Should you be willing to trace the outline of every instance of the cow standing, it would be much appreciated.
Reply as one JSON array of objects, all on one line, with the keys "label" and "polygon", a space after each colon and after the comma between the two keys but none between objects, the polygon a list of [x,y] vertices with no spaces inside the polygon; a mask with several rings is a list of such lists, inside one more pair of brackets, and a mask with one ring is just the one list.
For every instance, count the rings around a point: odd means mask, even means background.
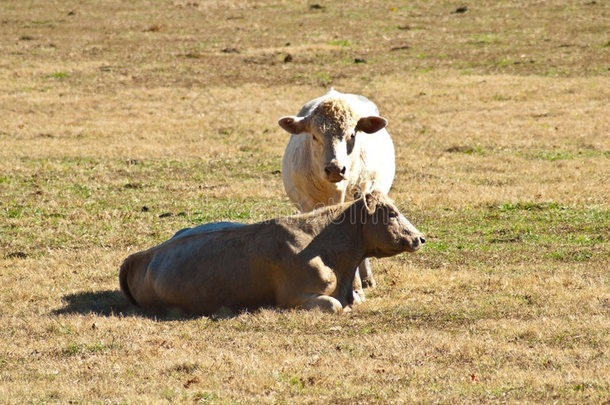
[{"label": "cow standing", "polygon": [[[395,172],[394,146],[386,128],[387,120],[379,116],[379,112],[375,104],[363,96],[350,94],[344,94],[331,89],[328,93],[305,104],[297,115],[282,117],[278,122],[280,126],[292,135],[285,151],[282,162],[282,179],[288,196],[303,213],[321,207],[352,200],[357,196],[373,190],[379,190],[387,194],[392,184]],[[368,260],[364,260],[359,266],[359,276],[355,281],[354,288],[363,299],[364,297],[361,286],[376,286]]]}]

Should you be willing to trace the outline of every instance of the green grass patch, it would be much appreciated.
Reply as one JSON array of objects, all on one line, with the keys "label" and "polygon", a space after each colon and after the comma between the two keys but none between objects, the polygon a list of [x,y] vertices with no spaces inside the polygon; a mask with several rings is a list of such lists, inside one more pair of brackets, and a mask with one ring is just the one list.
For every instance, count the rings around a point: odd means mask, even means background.
[{"label": "green grass patch", "polygon": [[551,162],[559,160],[566,160],[573,159],[574,155],[567,152],[559,151],[543,151],[545,152],[541,152],[535,157],[542,160],[551,161]]},{"label": "green grass patch", "polygon": [[46,76],[47,78],[58,79],[62,79],[70,77],[70,73],[64,72],[56,72]]},{"label": "green grass patch", "polygon": [[488,45],[495,44],[499,43],[499,41],[496,34],[477,34],[473,36],[468,40],[468,44],[473,45]]},{"label": "green grass patch", "polygon": [[480,155],[482,156],[488,154],[483,147],[479,145],[456,145],[446,149],[446,152],[453,153],[460,153],[468,155]]},{"label": "green grass patch", "polygon": [[590,251],[583,250],[571,251],[561,250],[559,251],[554,251],[549,254],[549,257],[562,262],[585,262],[591,259],[593,255]]},{"label": "green grass patch", "polygon": [[[607,255],[594,254],[596,250],[608,248],[607,236],[610,223],[610,212],[604,209],[571,207],[554,202],[507,202],[496,206],[466,209],[453,213],[450,218],[440,213],[423,212],[414,214],[418,219],[419,229],[430,235],[425,247],[426,252],[431,252],[425,258],[433,267],[442,263],[467,263],[472,268],[487,272],[499,264],[495,258],[500,254],[504,263],[524,261],[551,264],[559,262],[574,263],[591,261],[597,263],[607,260]],[[409,256],[405,255],[405,260],[409,260]]]},{"label": "green grass patch", "polygon": [[17,207],[9,207],[6,211],[6,217],[9,218],[20,218],[22,217],[24,212],[24,208],[19,206],[15,206]]},{"label": "green grass patch", "polygon": [[345,47],[349,47],[351,45],[349,41],[344,39],[338,39],[336,40],[332,40],[328,42],[329,45]]},{"label": "green grass patch", "polygon": [[582,149],[573,151],[561,150],[530,150],[517,153],[517,156],[519,156],[529,160],[543,160],[551,162],[565,160],[569,160],[593,158],[610,158],[610,151],[606,150],[588,149]]},{"label": "green grass patch", "polygon": [[202,403],[200,404],[207,403],[213,403],[219,399],[218,395],[212,392],[204,391],[198,391],[192,394],[192,398],[195,403]]},{"label": "green grass patch", "polygon": [[498,208],[501,212],[520,211],[538,211],[551,210],[566,209],[568,208],[557,203],[551,202],[515,202],[517,203],[510,202],[499,204]]},{"label": "green grass patch", "polygon": [[330,84],[332,81],[332,77],[329,72],[323,71],[318,72],[314,73],[314,77],[320,84],[325,86]]},{"label": "green grass patch", "polygon": [[79,354],[91,354],[105,352],[112,349],[116,348],[116,345],[114,343],[106,344],[98,342],[91,344],[85,344],[81,343],[71,342],[62,350],[62,354],[66,356],[73,356]]}]

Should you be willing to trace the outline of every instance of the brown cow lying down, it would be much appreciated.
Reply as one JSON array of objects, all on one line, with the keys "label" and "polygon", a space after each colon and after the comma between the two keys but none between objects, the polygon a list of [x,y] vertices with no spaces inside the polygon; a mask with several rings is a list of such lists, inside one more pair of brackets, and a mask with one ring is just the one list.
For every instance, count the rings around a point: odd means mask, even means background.
[{"label": "brown cow lying down", "polygon": [[375,191],[356,201],[323,208],[309,213],[274,219],[250,225],[231,224],[216,226],[212,224],[179,232],[171,239],[151,249],[131,255],[122,263],[119,276],[121,289],[131,302],[145,308],[155,310],[180,309],[190,314],[212,314],[224,307],[236,311],[267,306],[296,307],[334,312],[339,312],[354,302],[352,286],[358,264],[366,257],[386,257],[405,252],[415,252],[425,241],[421,233],[399,212],[390,199],[380,192]]}]

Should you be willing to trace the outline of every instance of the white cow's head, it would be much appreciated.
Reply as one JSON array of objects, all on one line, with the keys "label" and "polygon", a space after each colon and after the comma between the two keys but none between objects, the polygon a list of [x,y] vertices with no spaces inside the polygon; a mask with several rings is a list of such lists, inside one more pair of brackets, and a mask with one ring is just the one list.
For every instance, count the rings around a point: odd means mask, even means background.
[{"label": "white cow's head", "polygon": [[348,178],[353,161],[359,157],[352,156],[358,153],[358,132],[374,133],[384,128],[387,124],[387,120],[378,116],[359,117],[345,101],[338,99],[327,99],[319,104],[309,115],[304,117],[292,116],[282,117],[278,123],[285,130],[294,135],[311,136],[312,163],[317,170],[319,178],[325,179],[330,182],[336,183]]}]

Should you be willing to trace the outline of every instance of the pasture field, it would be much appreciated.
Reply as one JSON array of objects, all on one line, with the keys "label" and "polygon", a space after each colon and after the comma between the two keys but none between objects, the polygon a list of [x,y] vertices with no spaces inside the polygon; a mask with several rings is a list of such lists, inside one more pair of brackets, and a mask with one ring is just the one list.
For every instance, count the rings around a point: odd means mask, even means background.
[{"label": "pasture field", "polygon": [[[219,404],[530,403],[608,404],[610,400],[610,3],[598,0],[500,1],[256,1],[172,0],[36,1],[0,1],[0,403],[215,403]],[[162,242],[181,228],[219,219],[252,222],[296,212],[282,190],[280,161],[288,136],[275,124],[280,116],[295,114],[302,104],[332,88],[363,94],[377,103],[396,145],[397,173],[391,196],[429,241],[420,252],[372,261],[379,287],[367,290],[367,300],[351,312],[333,316],[316,312],[265,309],[251,313],[192,318],[148,315],[129,305],[118,289],[118,267],[126,255]]]}]

